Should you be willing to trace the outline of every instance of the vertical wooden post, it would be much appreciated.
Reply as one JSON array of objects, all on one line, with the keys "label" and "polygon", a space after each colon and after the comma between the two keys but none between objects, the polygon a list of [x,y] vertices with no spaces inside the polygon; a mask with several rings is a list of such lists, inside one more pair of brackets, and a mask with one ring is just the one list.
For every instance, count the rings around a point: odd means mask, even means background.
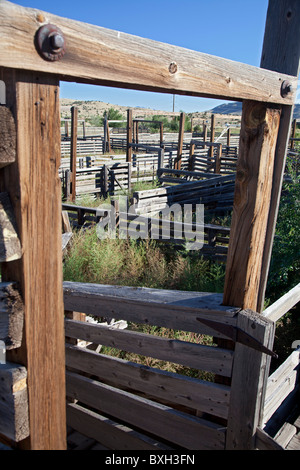
[{"label": "vertical wooden post", "polygon": [[78,109],[75,105],[71,109],[71,151],[70,160],[71,182],[71,191],[70,198],[73,203],[76,197],[76,172],[77,150],[77,142],[78,120]]},{"label": "vertical wooden post", "polygon": [[258,294],[262,265],[262,261],[271,195],[274,158],[276,142],[280,119],[280,109],[270,107],[263,103],[244,101],[243,108],[239,156],[237,164],[234,202],[229,245],[227,259],[223,301],[225,305],[232,305],[243,308],[249,308],[257,312],[258,304]]},{"label": "vertical wooden post", "polygon": [[83,119],[82,124],[82,129],[83,135],[83,139],[86,140],[86,131],[85,122]]},{"label": "vertical wooden post", "polygon": [[[210,142],[213,143],[214,143],[215,137],[215,116],[213,113],[211,116],[211,131]],[[212,145],[209,150],[209,156],[210,160],[213,160],[214,147]]]},{"label": "vertical wooden post", "polygon": [[103,123],[103,154],[105,154],[107,150],[107,125],[108,127],[107,119],[107,115],[105,115]]},{"label": "vertical wooden post", "polygon": [[185,117],[185,113],[181,113],[180,116],[179,132],[178,139],[178,144],[177,157],[175,161],[175,169],[180,170],[181,168],[182,151],[183,145],[184,135]]},{"label": "vertical wooden post", "polygon": [[65,129],[65,137],[69,137],[68,122],[66,119],[64,123]]},{"label": "vertical wooden post", "polygon": [[110,154],[111,152],[111,143],[110,136],[109,123],[107,119],[106,135],[107,133],[107,145],[108,149],[107,149]]},{"label": "vertical wooden post", "polygon": [[194,171],[195,163],[194,153],[195,149],[195,145],[196,144],[192,143],[190,145],[189,157],[188,168],[189,171]]},{"label": "vertical wooden post", "polygon": [[215,164],[214,171],[216,174],[220,174],[221,172],[221,164],[222,148],[222,144],[218,144],[220,145],[217,145],[215,159]]},{"label": "vertical wooden post", "polygon": [[29,72],[0,69],[0,76],[8,87],[7,104],[12,110],[16,121],[17,137],[17,154],[15,162],[1,170],[1,190],[8,190],[14,210],[23,252],[22,259],[1,265],[3,281],[17,281],[20,286],[24,303],[25,333],[22,344],[8,360],[23,364],[27,369],[30,434],[29,441],[25,447],[34,450],[62,450],[66,448],[65,373],[64,304],[63,305],[61,237],[62,228],[61,215],[61,187],[58,171],[60,164],[60,126],[59,83],[57,78]]},{"label": "vertical wooden post", "polygon": [[160,122],[160,147],[164,146],[163,145],[163,122]]},{"label": "vertical wooden post", "polygon": [[[294,76],[299,76],[300,42],[299,34],[300,26],[300,2],[297,0],[273,0],[269,2],[267,15],[263,47],[260,67]],[[263,311],[265,292],[271,256],[280,198],[283,178],[286,160],[286,155],[290,133],[290,128],[293,115],[293,106],[282,106],[281,118],[276,147],[274,166],[271,199],[263,254],[257,311]]]},{"label": "vertical wooden post", "polygon": [[130,145],[132,142],[132,124],[133,126],[132,119],[132,111],[133,110],[129,109],[127,111],[127,145],[126,160],[127,162],[131,162],[132,160],[132,148]]},{"label": "vertical wooden post", "polygon": [[230,126],[227,131],[227,145],[229,148],[230,144],[231,132]]},{"label": "vertical wooden post", "polygon": [[296,119],[294,119],[292,123],[291,138],[290,149],[294,149],[294,142],[293,138],[294,140],[296,133]]},{"label": "vertical wooden post", "polygon": [[[255,445],[255,435],[257,426],[260,426],[263,418],[262,414],[264,402],[266,385],[270,362],[270,357],[264,353],[237,342],[235,348],[231,387],[229,408],[226,439],[226,450],[253,450]],[[238,315],[237,327],[254,338],[265,347],[272,350],[275,330],[275,324],[258,314],[250,311],[241,311]]]}]

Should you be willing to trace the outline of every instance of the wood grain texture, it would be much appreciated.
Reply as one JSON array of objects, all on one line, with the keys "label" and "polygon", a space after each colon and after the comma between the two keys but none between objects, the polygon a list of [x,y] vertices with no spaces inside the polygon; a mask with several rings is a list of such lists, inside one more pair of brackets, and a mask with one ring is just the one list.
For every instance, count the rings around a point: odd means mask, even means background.
[{"label": "wood grain texture", "polygon": [[67,372],[67,395],[71,398],[76,398],[81,402],[91,407],[111,416],[112,418],[116,417],[123,422],[145,431],[153,435],[166,440],[184,448],[195,450],[199,449],[210,450],[224,449],[225,439],[225,429],[217,424],[208,421],[176,410],[170,407],[161,404],[115,388],[72,372]]},{"label": "wood grain texture", "polygon": [[122,350],[183,365],[189,367],[208,371],[226,376],[231,376],[233,352],[214,347],[206,346],[200,344],[161,337],[159,336],[141,333],[135,331],[112,329],[99,325],[70,321],[66,320],[66,334],[71,337],[90,341],[97,344],[101,344]]},{"label": "wood grain texture", "polygon": [[17,124],[17,157],[16,162],[2,169],[0,184],[10,194],[23,250],[22,259],[2,264],[3,281],[17,281],[20,286],[25,307],[25,335],[21,348],[15,350],[14,360],[27,366],[30,422],[30,440],[29,445],[31,449],[58,449],[65,448],[66,442],[65,396],[64,327],[64,314],[62,284],[62,256],[61,189],[58,171],[60,160],[60,136],[59,87],[56,79],[29,73],[0,69],[0,76],[7,85],[7,105],[11,107]]},{"label": "wood grain texture", "polygon": [[183,376],[179,374],[170,372],[112,357],[89,350],[73,346],[67,346],[66,351],[66,363],[68,367],[96,376],[114,386],[128,390],[138,391],[168,403],[178,404],[193,409],[200,410],[219,417],[227,418],[230,393],[230,388],[226,386],[215,384],[215,383]]},{"label": "wood grain texture", "polygon": [[[297,78],[220,58],[182,48],[63,18],[34,9],[24,8],[3,0],[0,3],[1,44],[0,57],[0,66],[52,73],[64,80],[152,91],[198,96],[214,97],[238,100],[244,99],[291,104],[297,87]],[[40,26],[46,23],[51,23],[61,28],[66,40],[66,52],[61,61],[51,62],[41,59],[34,46],[34,37]],[[294,85],[294,92],[285,98],[280,95],[281,84],[286,78]],[[171,70],[170,63],[177,63],[177,71]]]},{"label": "wood grain texture", "polygon": [[265,104],[247,101],[243,103],[243,110],[241,127],[239,157],[237,164],[235,192],[229,245],[227,259],[224,292],[224,304],[258,311],[258,295],[260,283],[262,263],[272,189],[272,179],[276,142],[280,119],[280,109],[269,107]]},{"label": "wood grain texture", "polygon": [[[247,450],[254,449],[255,443],[256,428],[262,424],[266,385],[270,362],[270,357],[254,349],[248,347],[240,343],[236,343],[235,348],[235,360],[233,365],[231,390],[226,440],[226,450]],[[275,324],[264,318],[260,315],[249,310],[239,312],[237,328],[249,334],[268,348],[272,348],[275,330]]]},{"label": "wood grain texture", "polygon": [[[263,47],[260,66],[265,69],[276,71],[280,73],[287,73],[295,76],[299,76],[300,54],[300,2],[297,0],[273,0],[269,2],[265,30]],[[258,305],[259,311],[262,311],[269,268],[278,211],[286,159],[286,155],[290,133],[291,124],[293,113],[293,105],[287,105],[282,107],[281,117],[276,148],[274,166],[272,192],[265,246],[263,256],[261,280],[259,288],[259,296]]]},{"label": "wood grain texture", "polygon": [[222,306],[222,295],[217,294],[168,290],[145,288],[140,288],[82,283],[78,283],[65,281],[63,284],[65,309],[72,311],[79,311],[96,316],[120,319],[145,324],[159,326],[197,333],[208,334],[212,336],[226,337],[227,336],[203,324],[198,319],[207,319],[228,325],[236,325],[235,315],[239,309]]}]

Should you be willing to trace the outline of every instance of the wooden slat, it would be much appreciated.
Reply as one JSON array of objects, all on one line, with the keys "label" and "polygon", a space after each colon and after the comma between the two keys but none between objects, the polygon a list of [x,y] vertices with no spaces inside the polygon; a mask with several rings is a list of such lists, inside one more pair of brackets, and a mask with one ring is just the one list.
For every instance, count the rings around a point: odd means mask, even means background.
[{"label": "wooden slat", "polygon": [[217,348],[189,342],[172,339],[126,330],[111,329],[104,326],[87,323],[83,324],[74,321],[66,320],[66,335],[72,337],[90,341],[97,344],[101,344],[122,350],[154,358],[179,364],[200,370],[204,370],[226,376],[230,376],[232,364],[233,352]]},{"label": "wooden slat", "polygon": [[207,334],[214,336],[226,337],[226,335],[202,324],[196,318],[204,318],[228,325],[236,325],[235,315],[239,309],[228,308],[222,304],[222,295],[217,294],[154,289],[141,287],[136,288],[121,286],[111,286],[83,283],[76,283],[65,281],[63,284],[65,309],[79,311],[100,317],[115,318],[174,329]]},{"label": "wooden slat", "polygon": [[300,366],[300,351],[294,351],[284,362],[279,368],[274,371],[272,375],[268,378],[263,413],[263,417],[264,423],[266,423],[285,399],[294,389],[298,382],[298,378]]},{"label": "wooden slat", "polygon": [[258,289],[261,279],[262,258],[264,250],[265,237],[271,197],[273,167],[276,142],[280,119],[280,110],[271,108],[266,105],[253,102],[244,102],[241,129],[241,136],[239,158],[237,163],[236,180],[230,241],[227,259],[224,292],[224,304],[238,306],[245,309],[249,308],[255,311],[259,311]]},{"label": "wooden slat", "polygon": [[28,389],[30,421],[30,438],[28,444],[31,450],[64,449],[66,445],[65,420],[65,389],[64,338],[62,276],[62,255],[61,188],[58,172],[60,161],[60,124],[59,89],[57,80],[36,74],[0,69],[0,77],[5,82],[7,89],[7,105],[11,107],[16,121],[17,137],[17,155],[16,162],[1,169],[0,186],[9,193],[13,207],[24,256],[19,260],[2,264],[1,269],[3,282],[14,281],[19,283],[25,308],[24,315],[24,340],[21,347],[14,351],[14,360],[26,366],[28,374]]},{"label": "wooden slat", "polygon": [[0,340],[4,341],[7,350],[17,348],[21,346],[23,335],[24,313],[24,304],[18,288],[15,283],[3,282],[0,285]]},{"label": "wooden slat", "polygon": [[255,445],[256,449],[261,450],[284,450],[284,447],[283,447],[278,443],[262,429],[258,427],[256,431],[255,440]]},{"label": "wooden slat", "polygon": [[66,363],[68,367],[91,374],[109,382],[112,385],[128,390],[136,390],[150,396],[156,397],[164,402],[177,404],[211,414],[226,419],[228,414],[228,406],[230,394],[230,388],[227,386],[193,378],[150,367],[101,354],[96,353],[90,350],[73,346],[67,346],[66,351]]},{"label": "wooden slat", "polygon": [[[0,5],[1,42],[0,61],[1,66],[51,73],[65,80],[153,91],[239,100],[243,99],[292,104],[297,85],[297,78],[220,58],[178,47],[67,19],[33,9],[24,8],[3,0]],[[34,45],[34,37],[40,26],[46,22],[54,24],[62,30],[66,41],[66,52],[62,60],[51,62],[43,60],[36,51]],[[281,83],[288,78],[294,87],[294,93],[283,99],[281,95]],[[178,70],[173,74],[169,64],[176,62]]]},{"label": "wooden slat", "polygon": [[221,426],[210,422],[175,410],[169,407],[98,382],[71,372],[67,372],[67,395],[71,398],[76,398],[83,403],[113,417],[117,417],[122,421],[154,435],[184,448],[196,450],[197,449],[224,449],[225,431]]},{"label": "wooden slat", "polygon": [[263,311],[263,316],[275,322],[281,318],[284,315],[300,301],[300,282],[297,285],[271,305]]},{"label": "wooden slat", "polygon": [[67,424],[85,435],[101,443],[101,444],[109,449],[121,451],[128,450],[149,450],[171,450],[171,448],[161,443],[157,440],[153,439],[133,430],[126,426],[101,415],[84,407],[74,403],[69,403],[67,406]]}]

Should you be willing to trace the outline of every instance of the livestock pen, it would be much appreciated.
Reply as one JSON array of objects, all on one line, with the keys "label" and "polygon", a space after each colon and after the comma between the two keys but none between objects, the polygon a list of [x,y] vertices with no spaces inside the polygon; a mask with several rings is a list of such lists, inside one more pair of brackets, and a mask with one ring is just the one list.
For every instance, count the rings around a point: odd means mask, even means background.
[{"label": "livestock pen", "polygon": [[[290,418],[299,390],[299,350],[294,351],[291,357],[269,376],[276,321],[299,301],[299,285],[265,311],[263,305],[299,69],[299,47],[300,3],[296,0],[270,0],[260,67],[255,67],[85,24],[0,0],[0,80],[5,84],[5,99],[0,108],[4,144],[1,148],[1,190],[9,199],[3,196],[1,226],[4,234],[1,257],[3,318],[0,337],[6,347],[6,363],[0,365],[0,438],[13,447],[39,450],[67,448],[67,425],[96,441],[105,449],[173,449],[177,450],[226,449],[284,449],[299,444],[299,421]],[[234,201],[223,294],[171,291],[115,286],[63,283],[62,274],[60,159],[60,140],[59,80],[63,80],[195,96],[216,97],[243,102],[240,142],[236,171]],[[147,366],[89,349],[90,344],[121,349],[204,372],[194,377],[167,372],[150,361]],[[156,336],[154,327],[191,332],[185,339]],[[119,329],[113,320],[148,325],[148,333],[130,328]],[[214,339],[206,345],[196,340],[200,334]],[[101,319],[100,323],[82,321],[84,314]],[[181,170],[178,157],[176,170]]]}]

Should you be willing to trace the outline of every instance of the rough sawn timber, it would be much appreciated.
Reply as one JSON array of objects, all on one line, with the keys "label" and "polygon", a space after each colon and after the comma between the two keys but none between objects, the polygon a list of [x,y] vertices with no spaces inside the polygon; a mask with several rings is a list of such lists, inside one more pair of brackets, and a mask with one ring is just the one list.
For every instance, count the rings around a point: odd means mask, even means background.
[{"label": "rough sawn timber", "polygon": [[[64,80],[159,92],[240,100],[253,100],[280,103],[292,104],[297,86],[297,77],[285,75],[179,47],[63,18],[35,9],[26,8],[1,0],[0,7],[1,41],[0,66],[50,73]],[[42,60],[34,46],[34,38],[39,27],[47,23],[52,23],[61,29],[66,41],[66,52],[61,60],[52,62]],[[281,95],[281,86],[284,80],[288,80],[293,86],[293,91],[285,99]]]}]

